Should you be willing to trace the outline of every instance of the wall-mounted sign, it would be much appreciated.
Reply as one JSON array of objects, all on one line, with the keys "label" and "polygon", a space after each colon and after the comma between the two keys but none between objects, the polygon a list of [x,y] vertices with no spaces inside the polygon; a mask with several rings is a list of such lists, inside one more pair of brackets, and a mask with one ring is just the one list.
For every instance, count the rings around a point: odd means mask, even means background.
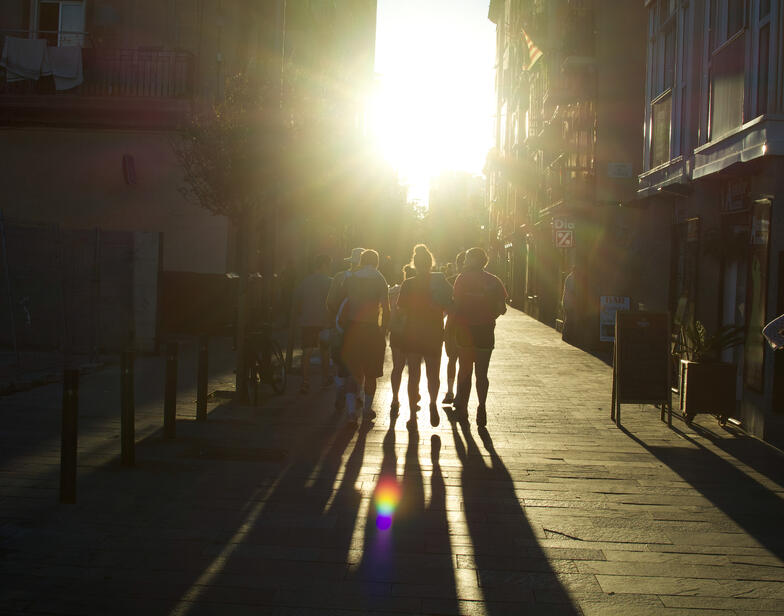
[{"label": "wall-mounted sign", "polygon": [[575,238],[574,234],[575,224],[568,219],[563,217],[555,217],[553,220],[554,236],[555,248],[573,248],[575,243]]},{"label": "wall-mounted sign", "polygon": [[572,248],[574,245],[574,231],[570,229],[568,230],[555,230],[555,244],[556,248]]},{"label": "wall-mounted sign", "polygon": [[555,230],[572,230],[575,228],[575,224],[566,218],[561,217],[557,217],[553,219],[553,226]]},{"label": "wall-mounted sign", "polygon": [[742,211],[748,209],[749,205],[750,177],[744,177],[724,182],[722,189],[722,210],[726,212]]},{"label": "wall-mounted sign", "polygon": [[615,162],[609,162],[607,165],[607,176],[610,178],[631,178],[633,175],[633,167],[631,163]]}]

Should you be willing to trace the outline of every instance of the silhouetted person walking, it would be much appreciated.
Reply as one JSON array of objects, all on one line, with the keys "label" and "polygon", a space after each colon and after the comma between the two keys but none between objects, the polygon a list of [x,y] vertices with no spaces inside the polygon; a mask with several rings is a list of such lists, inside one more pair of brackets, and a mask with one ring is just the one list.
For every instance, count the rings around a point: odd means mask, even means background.
[{"label": "silhouetted person walking", "polygon": [[436,427],[439,423],[437,400],[440,384],[440,367],[444,334],[444,313],[451,305],[451,287],[442,273],[431,271],[434,263],[433,256],[425,245],[419,244],[414,248],[412,263],[416,271],[416,276],[403,282],[397,304],[404,320],[403,333],[403,346],[408,366],[408,394],[411,413],[410,427],[416,427],[416,411],[418,407],[421,364],[424,358],[426,368],[429,396],[430,420],[432,425]]},{"label": "silhouetted person walking", "polygon": [[455,317],[456,339],[458,350],[459,368],[457,378],[457,393],[454,403],[455,409],[465,415],[471,390],[471,373],[476,370],[476,386],[478,401],[476,421],[479,426],[485,426],[487,421],[486,412],[486,400],[489,386],[488,373],[489,364],[495,340],[494,333],[496,318],[506,312],[506,303],[507,293],[500,279],[484,270],[488,260],[487,254],[480,246],[467,250],[464,270],[455,281],[453,313]]},{"label": "silhouetted person walking", "polygon": [[345,277],[344,285],[347,303],[344,309],[348,311],[342,351],[342,358],[350,374],[346,391],[346,410],[350,421],[355,420],[356,404],[356,395],[359,390],[364,390],[364,414],[367,419],[372,419],[376,416],[372,408],[376,387],[376,379],[383,375],[383,366],[386,343],[386,333],[389,321],[388,284],[377,268],[379,263],[378,253],[374,250],[365,250],[360,257],[359,269]]},{"label": "silhouetted person walking", "polygon": [[[389,297],[391,314],[390,325],[390,344],[393,366],[390,377],[392,390],[391,411],[396,412],[399,408],[399,392],[402,379],[402,373],[406,363],[406,358],[403,346],[403,329],[405,324],[403,314],[398,310],[397,302],[402,286],[402,282],[395,285],[389,289]],[[415,275],[415,270],[410,264],[403,267],[403,281]]]},{"label": "silhouetted person walking", "polygon": [[[446,321],[444,337],[445,337],[444,345],[446,354],[448,359],[447,366],[447,392],[443,400],[443,404],[451,404],[454,400],[454,387],[457,368],[458,354],[454,317],[448,314]],[[461,251],[456,257],[455,266],[456,273],[453,276],[446,278],[450,285],[454,286],[456,279],[463,270],[465,261],[465,252]]]},{"label": "silhouetted person walking", "polygon": [[326,307],[331,329],[331,339],[330,346],[332,359],[336,367],[336,383],[335,406],[336,410],[344,410],[346,402],[346,383],[349,376],[348,370],[342,359],[343,331],[338,328],[337,319],[346,298],[344,284],[346,277],[358,269],[361,256],[365,249],[360,247],[352,248],[350,256],[344,260],[348,266],[348,269],[338,272],[333,278],[327,294]]}]

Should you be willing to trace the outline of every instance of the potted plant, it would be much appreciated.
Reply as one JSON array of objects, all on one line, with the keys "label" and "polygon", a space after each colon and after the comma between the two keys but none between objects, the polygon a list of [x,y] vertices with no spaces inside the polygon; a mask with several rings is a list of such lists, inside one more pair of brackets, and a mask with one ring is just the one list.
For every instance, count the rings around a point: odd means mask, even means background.
[{"label": "potted plant", "polygon": [[699,413],[710,413],[717,416],[721,425],[725,424],[728,418],[734,414],[736,401],[736,384],[737,364],[720,361],[722,352],[742,344],[744,340],[744,328],[733,325],[723,325],[711,335],[699,320],[682,326],[682,338],[684,342],[684,356],[681,360],[680,379],[680,398],[682,415],[687,424]]}]

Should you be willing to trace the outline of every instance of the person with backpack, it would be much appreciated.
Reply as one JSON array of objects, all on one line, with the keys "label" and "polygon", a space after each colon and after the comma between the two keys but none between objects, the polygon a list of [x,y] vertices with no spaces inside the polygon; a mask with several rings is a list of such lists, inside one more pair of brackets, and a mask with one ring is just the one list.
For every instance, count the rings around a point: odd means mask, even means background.
[{"label": "person with backpack", "polygon": [[472,371],[476,371],[476,386],[478,401],[476,421],[478,426],[483,427],[487,424],[486,407],[486,400],[489,387],[488,370],[495,340],[494,333],[496,318],[506,312],[507,293],[500,279],[484,270],[489,260],[487,254],[481,247],[473,247],[466,252],[464,270],[455,281],[454,290],[454,304],[455,332],[458,351],[459,366],[457,378],[457,392],[454,402],[454,409],[462,415],[466,414],[471,388]]},{"label": "person with backpack", "polygon": [[422,361],[424,360],[426,369],[429,397],[430,422],[435,428],[439,423],[437,400],[440,384],[440,367],[444,334],[444,314],[451,306],[452,289],[442,272],[431,272],[434,264],[433,256],[423,243],[413,247],[412,264],[416,271],[416,276],[403,281],[397,305],[405,320],[402,338],[402,344],[408,366],[408,393],[410,412],[409,428],[416,429],[416,413],[420,396],[419,391]]},{"label": "person with backpack", "polygon": [[378,270],[379,256],[375,250],[366,250],[360,255],[359,268],[345,277],[343,286],[345,291],[345,303],[343,307],[344,329],[341,357],[350,375],[346,385],[346,410],[349,421],[356,421],[357,394],[361,389],[364,393],[363,413],[366,420],[373,420],[377,414],[372,410],[376,388],[376,379],[383,375],[383,367],[386,344],[386,333],[389,322],[390,312],[387,282]]},{"label": "person with backpack", "polygon": [[350,256],[344,260],[348,264],[348,269],[338,272],[332,279],[326,298],[326,307],[331,330],[329,341],[331,358],[336,367],[336,374],[335,381],[336,385],[335,400],[334,404],[336,411],[341,411],[345,408],[346,398],[346,383],[349,376],[348,370],[342,361],[343,329],[338,322],[338,318],[342,311],[343,303],[346,299],[344,285],[346,277],[359,268],[359,260],[365,248],[357,247],[352,249]]}]

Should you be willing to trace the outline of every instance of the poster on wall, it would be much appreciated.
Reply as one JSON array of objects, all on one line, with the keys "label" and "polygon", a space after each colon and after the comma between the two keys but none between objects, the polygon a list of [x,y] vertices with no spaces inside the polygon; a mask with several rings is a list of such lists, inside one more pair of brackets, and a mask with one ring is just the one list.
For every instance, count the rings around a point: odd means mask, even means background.
[{"label": "poster on wall", "polygon": [[761,332],[766,323],[766,316],[768,253],[770,226],[770,200],[755,201],[752,207],[752,220],[750,240],[750,249],[749,272],[747,288],[747,320],[746,337],[744,345],[744,383],[748,387],[759,391],[763,391],[764,361],[764,338]]},{"label": "poster on wall", "polygon": [[600,341],[605,342],[613,342],[615,338],[615,328],[616,312],[621,311],[628,311],[630,308],[630,298],[621,296],[600,296]]}]

